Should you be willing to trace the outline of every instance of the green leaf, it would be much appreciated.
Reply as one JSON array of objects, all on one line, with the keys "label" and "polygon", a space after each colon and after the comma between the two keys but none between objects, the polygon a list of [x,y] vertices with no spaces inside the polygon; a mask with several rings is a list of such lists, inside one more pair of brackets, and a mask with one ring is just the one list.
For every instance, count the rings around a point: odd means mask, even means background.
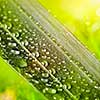
[{"label": "green leaf", "polygon": [[2,57],[8,61],[12,66],[15,69],[21,74],[40,91],[50,100],[71,100],[69,99],[78,100],[86,100],[91,99],[95,100],[100,98],[100,86],[99,88],[100,79],[99,75],[100,71],[100,64],[98,60],[73,36],[65,27],[50,15],[36,0],[19,0],[21,1],[13,0],[0,0],[0,33],[0,47],[2,50]]}]

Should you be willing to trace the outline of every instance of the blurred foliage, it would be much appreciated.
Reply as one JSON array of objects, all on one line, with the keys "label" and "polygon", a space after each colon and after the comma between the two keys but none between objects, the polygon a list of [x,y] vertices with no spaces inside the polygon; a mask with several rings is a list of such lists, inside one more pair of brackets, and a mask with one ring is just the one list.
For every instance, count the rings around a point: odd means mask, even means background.
[{"label": "blurred foliage", "polygon": [[39,0],[42,4],[45,7],[61,22],[70,30],[71,30],[78,39],[91,50],[91,52],[95,54],[97,58],[98,57],[100,60],[100,51],[99,53],[100,49],[100,0]]}]

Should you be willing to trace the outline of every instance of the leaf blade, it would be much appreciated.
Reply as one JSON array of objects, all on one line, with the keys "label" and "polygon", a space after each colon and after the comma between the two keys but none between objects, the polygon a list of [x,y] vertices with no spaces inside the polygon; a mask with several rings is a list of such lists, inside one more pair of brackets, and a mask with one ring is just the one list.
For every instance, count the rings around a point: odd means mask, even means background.
[{"label": "leaf blade", "polygon": [[[21,74],[28,79],[29,77],[29,81],[30,81],[42,92],[47,92],[47,94],[45,93],[43,94],[47,95],[48,98],[53,95],[53,98],[51,97],[53,100],[55,96],[55,94],[56,93],[51,91],[57,91],[60,99],[61,96],[66,99],[69,99],[71,96],[73,99],[77,99],[76,97],[69,93],[71,93],[76,94],[74,89],[79,86],[80,89],[84,88],[78,83],[77,85],[76,81],[79,82],[83,81],[82,82],[88,84],[90,87],[89,89],[93,88],[94,90],[94,84],[92,87],[87,81],[87,80],[84,82],[84,78],[82,75],[81,78],[83,79],[77,78],[80,77],[80,73],[77,73],[77,71],[74,71],[74,66],[72,65],[73,61],[69,61],[67,56],[63,54],[63,52],[53,41],[53,40],[48,37],[38,25],[37,26],[35,21],[33,24],[33,21],[29,19],[29,18],[25,11],[22,9],[16,6],[17,5],[8,0],[13,7],[11,7],[11,11],[14,13],[11,15],[16,15],[19,21],[18,24],[21,25],[21,27],[20,28],[14,27],[17,25],[16,21],[11,23],[16,25],[12,27],[15,29],[11,29],[9,30],[14,32],[9,34],[15,41],[7,39],[9,31],[8,32],[8,27],[6,24],[6,30],[5,27],[5,23],[3,23],[4,25],[1,25],[6,32],[1,32],[1,34],[4,34],[0,36],[3,38],[2,43],[2,48],[4,51],[6,56],[8,56],[8,60],[15,59],[14,56],[18,56],[18,58],[25,58],[29,66],[25,69],[22,69],[19,67],[22,71],[22,73]],[[47,89],[46,86],[48,84],[43,82],[44,80],[44,78],[40,76],[45,73],[41,70],[40,72],[40,67],[43,63],[43,67],[42,67],[43,69],[45,64],[46,69],[49,69],[44,71],[48,72],[46,73],[52,76],[52,74],[60,80],[61,81],[63,82],[63,87],[58,85],[61,89],[62,89],[64,89],[63,92],[61,91],[60,92],[57,90],[56,89],[55,86],[57,86],[57,83],[49,77],[50,78],[45,79],[45,82],[47,82],[49,79],[50,84],[48,85],[52,85],[49,87],[53,87],[55,90],[54,90],[51,88]],[[13,43],[16,41],[18,43],[16,44],[17,46],[18,47],[10,47],[7,43],[7,41]],[[35,77],[34,76],[35,73],[33,72],[32,76],[30,75],[31,71],[37,71]],[[17,50],[21,53],[21,57],[17,52],[17,55],[15,51]],[[23,43],[25,45],[25,41],[27,43],[28,41],[28,45],[23,47]],[[31,58],[35,59],[34,58],[34,51],[35,53],[35,57],[36,55],[37,59],[33,60]],[[79,95],[80,92],[77,88],[76,90],[78,95]],[[70,94],[70,97],[67,95],[65,90],[67,90],[67,93]],[[69,86],[69,90],[67,89],[65,89],[67,85]],[[10,64],[15,65],[15,62],[11,63],[9,60]],[[37,82],[39,80],[40,80],[40,83],[38,85]],[[70,85],[67,84],[70,84],[72,85],[71,90],[70,89]],[[5,44],[7,48],[8,47],[5,52]],[[20,37],[18,36],[17,38],[18,33],[20,33]],[[38,58],[38,65],[36,65],[37,60]],[[29,53],[32,56],[30,57],[29,58]],[[36,50],[33,48],[35,45]],[[88,89],[86,88],[88,87],[84,86],[85,89]],[[9,49],[11,49],[11,51],[8,52]],[[95,89],[96,93],[98,90]],[[65,73],[67,75],[62,75]],[[72,84],[73,80],[75,80],[74,83],[73,82]],[[86,74],[85,79],[86,77],[88,78]],[[12,48],[13,49],[15,50],[12,51]],[[38,80],[38,76],[39,74],[39,78]],[[6,38],[3,37],[7,36]],[[23,49],[23,50],[20,49],[24,48]],[[33,79],[37,78],[36,79],[36,80]],[[85,93],[84,91],[83,95]],[[84,95],[83,98],[85,98]],[[49,61],[49,66],[48,64]],[[26,72],[23,71],[25,70]],[[51,75],[50,72],[52,73]],[[37,83],[35,84],[36,81]],[[53,81],[53,84],[51,84],[52,83]],[[32,54],[33,52],[33,56]],[[13,55],[13,59],[12,57]],[[74,74],[75,72],[75,76]],[[67,80],[66,78],[67,76]],[[92,89],[91,91],[93,91]],[[48,92],[49,90],[49,94]],[[52,94],[53,92],[54,94]],[[14,19],[15,21],[15,18]],[[35,36],[36,35],[38,36]],[[18,45],[17,44],[20,44]],[[30,59],[32,60],[29,60]],[[66,79],[63,79],[64,78]],[[39,86],[41,87],[38,87]]]}]

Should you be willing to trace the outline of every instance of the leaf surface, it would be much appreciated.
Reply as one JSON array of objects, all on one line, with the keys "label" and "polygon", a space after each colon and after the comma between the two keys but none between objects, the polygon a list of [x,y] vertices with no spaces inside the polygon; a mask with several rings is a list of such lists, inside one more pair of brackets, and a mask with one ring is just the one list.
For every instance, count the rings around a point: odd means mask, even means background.
[{"label": "leaf surface", "polygon": [[9,62],[12,66],[15,69],[20,73],[31,83],[40,91],[50,100],[71,100],[69,99],[76,100],[86,100],[91,99],[89,100],[99,99],[100,97],[100,89],[99,85],[100,79],[99,74],[100,70],[99,65],[100,65],[97,59],[93,56],[91,54],[72,34],[68,31],[55,19],[41,6],[40,5],[37,1],[33,0],[34,1],[28,0],[19,0],[21,1],[13,0],[0,0],[0,40],[1,56]]}]

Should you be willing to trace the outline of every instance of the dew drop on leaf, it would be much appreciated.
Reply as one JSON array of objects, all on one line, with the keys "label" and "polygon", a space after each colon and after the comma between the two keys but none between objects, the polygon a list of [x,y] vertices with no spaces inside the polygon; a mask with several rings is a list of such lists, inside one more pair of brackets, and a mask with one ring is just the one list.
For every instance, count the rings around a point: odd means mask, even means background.
[{"label": "dew drop on leaf", "polygon": [[35,53],[35,57],[38,58],[40,56],[39,52],[36,51]]},{"label": "dew drop on leaf", "polygon": [[41,81],[45,83],[49,82],[48,81],[48,79],[41,78]]},{"label": "dew drop on leaf", "polygon": [[56,93],[53,97],[53,100],[66,100],[64,98],[57,94]]},{"label": "dew drop on leaf", "polygon": [[33,77],[32,76],[30,73],[25,73],[25,77],[28,79]]},{"label": "dew drop on leaf", "polygon": [[51,94],[55,94],[56,93],[56,89],[50,88],[46,88],[42,90],[44,91],[42,92],[46,92]]},{"label": "dew drop on leaf", "polygon": [[43,66],[44,65],[46,67],[50,64],[45,60],[41,62]]},{"label": "dew drop on leaf", "polygon": [[42,73],[42,77],[46,77],[45,78],[49,77],[49,74],[47,73]]}]

